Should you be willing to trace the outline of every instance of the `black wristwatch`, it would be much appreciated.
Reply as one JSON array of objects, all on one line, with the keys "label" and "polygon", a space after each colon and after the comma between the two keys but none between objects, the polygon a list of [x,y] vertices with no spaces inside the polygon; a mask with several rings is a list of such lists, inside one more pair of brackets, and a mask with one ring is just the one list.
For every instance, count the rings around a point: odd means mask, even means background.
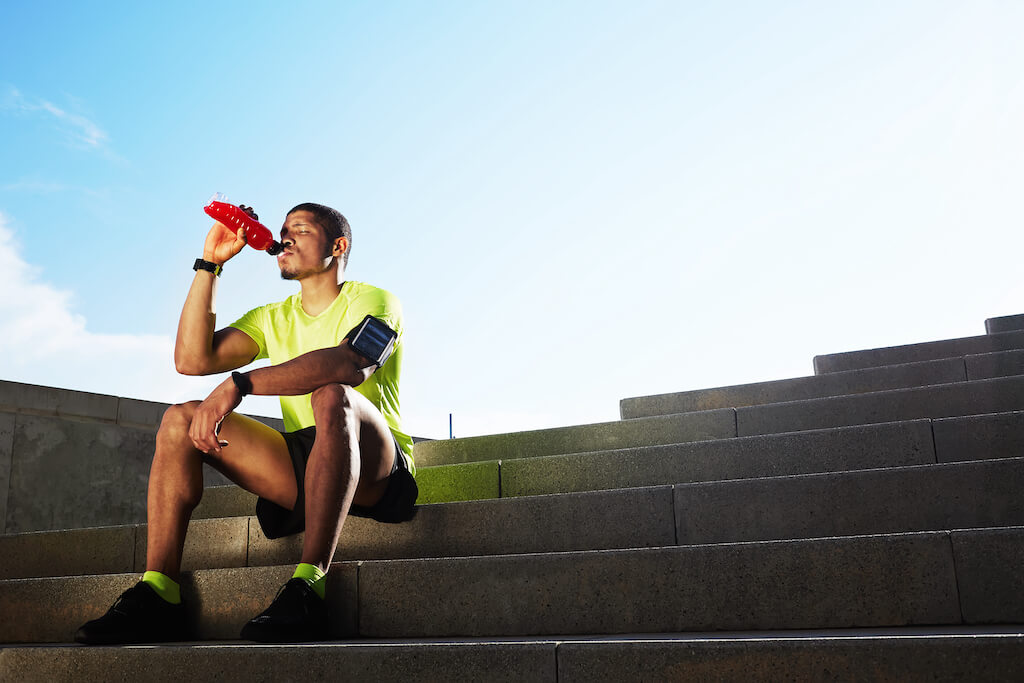
[{"label": "black wristwatch", "polygon": [[200,270],[204,270],[210,272],[219,277],[223,270],[223,266],[200,258],[197,258],[193,266],[193,270],[197,271]]},{"label": "black wristwatch", "polygon": [[246,396],[251,394],[253,390],[252,382],[248,375],[237,372],[231,372],[231,378],[242,396]]}]

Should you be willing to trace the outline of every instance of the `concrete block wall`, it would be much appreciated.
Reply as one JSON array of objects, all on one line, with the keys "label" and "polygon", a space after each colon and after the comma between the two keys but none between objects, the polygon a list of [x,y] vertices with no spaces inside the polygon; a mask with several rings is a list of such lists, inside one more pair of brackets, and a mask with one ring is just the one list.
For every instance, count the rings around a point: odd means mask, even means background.
[{"label": "concrete block wall", "polygon": [[[7,533],[145,522],[146,483],[157,429],[167,404],[5,381],[0,381],[0,531]],[[231,482],[208,466],[203,472],[208,485],[226,485]],[[257,418],[280,428],[281,420]]]}]

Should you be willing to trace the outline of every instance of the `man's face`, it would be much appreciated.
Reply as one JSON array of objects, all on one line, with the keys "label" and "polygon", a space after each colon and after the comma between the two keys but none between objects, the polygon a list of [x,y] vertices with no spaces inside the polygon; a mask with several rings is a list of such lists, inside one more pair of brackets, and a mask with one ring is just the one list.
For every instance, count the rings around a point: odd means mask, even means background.
[{"label": "man's face", "polygon": [[336,246],[330,243],[324,231],[315,220],[313,214],[307,211],[297,211],[287,216],[280,233],[283,250],[277,257],[282,279],[300,280],[309,275],[320,273],[330,268],[334,261]]}]

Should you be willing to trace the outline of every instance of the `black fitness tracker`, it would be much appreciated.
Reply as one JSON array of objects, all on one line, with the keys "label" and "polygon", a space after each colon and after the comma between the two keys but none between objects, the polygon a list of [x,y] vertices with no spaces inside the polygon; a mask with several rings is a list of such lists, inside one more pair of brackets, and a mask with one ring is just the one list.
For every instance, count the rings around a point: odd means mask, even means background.
[{"label": "black fitness tracker", "polygon": [[252,382],[248,375],[236,371],[231,373],[231,378],[239,392],[243,397],[251,394],[253,389]]},{"label": "black fitness tracker", "polygon": [[351,348],[380,367],[385,363],[393,351],[397,335],[387,324],[375,317],[367,315],[361,323],[349,333],[348,338]]},{"label": "black fitness tracker", "polygon": [[223,266],[200,258],[197,258],[193,266],[193,270],[197,271],[200,270],[204,270],[210,272],[219,277],[223,270]]}]

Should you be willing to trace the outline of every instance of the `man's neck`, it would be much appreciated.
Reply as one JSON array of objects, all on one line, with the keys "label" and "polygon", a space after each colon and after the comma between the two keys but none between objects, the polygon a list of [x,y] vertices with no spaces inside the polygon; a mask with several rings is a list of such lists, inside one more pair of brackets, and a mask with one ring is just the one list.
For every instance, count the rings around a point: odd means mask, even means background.
[{"label": "man's neck", "polygon": [[333,268],[325,272],[303,278],[300,282],[302,307],[306,314],[314,317],[326,310],[337,297],[341,290],[341,281],[344,275]]}]

